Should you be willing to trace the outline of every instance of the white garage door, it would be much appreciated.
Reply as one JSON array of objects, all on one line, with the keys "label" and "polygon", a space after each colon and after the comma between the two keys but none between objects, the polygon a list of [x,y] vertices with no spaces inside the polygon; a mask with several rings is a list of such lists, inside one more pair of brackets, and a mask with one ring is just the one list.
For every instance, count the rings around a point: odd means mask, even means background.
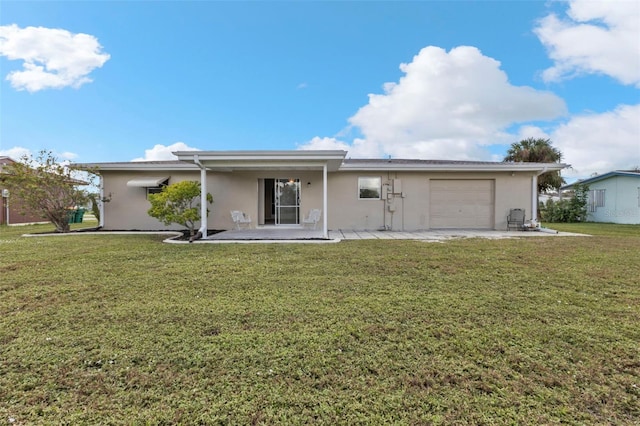
[{"label": "white garage door", "polygon": [[430,180],[430,228],[437,228],[494,229],[494,180]]}]

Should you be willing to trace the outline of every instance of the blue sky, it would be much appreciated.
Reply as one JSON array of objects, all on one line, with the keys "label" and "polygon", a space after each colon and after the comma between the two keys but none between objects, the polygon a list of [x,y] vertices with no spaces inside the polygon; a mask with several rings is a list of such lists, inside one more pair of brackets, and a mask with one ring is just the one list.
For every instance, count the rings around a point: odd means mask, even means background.
[{"label": "blue sky", "polygon": [[0,5],[0,154],[15,157],[45,149],[74,162],[94,162],[171,159],[171,150],[320,149],[346,149],[351,157],[501,160],[510,144],[527,137],[548,137],[574,168],[563,172],[568,179],[640,166],[640,2],[626,0],[553,2],[533,1],[304,2],[2,1]]}]

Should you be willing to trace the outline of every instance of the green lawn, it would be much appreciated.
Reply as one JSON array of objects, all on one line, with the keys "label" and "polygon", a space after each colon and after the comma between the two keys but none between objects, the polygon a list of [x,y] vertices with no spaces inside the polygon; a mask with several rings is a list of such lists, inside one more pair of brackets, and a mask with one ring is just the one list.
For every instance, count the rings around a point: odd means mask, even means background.
[{"label": "green lawn", "polygon": [[637,424],[640,417],[640,226],[563,225],[561,230],[592,233],[593,237],[548,237],[507,240],[466,239],[439,243],[387,240],[347,241],[337,244],[281,244],[267,245],[161,244],[162,237],[152,235],[21,237],[22,232],[42,232],[47,226],[0,228],[0,424],[192,424]]}]

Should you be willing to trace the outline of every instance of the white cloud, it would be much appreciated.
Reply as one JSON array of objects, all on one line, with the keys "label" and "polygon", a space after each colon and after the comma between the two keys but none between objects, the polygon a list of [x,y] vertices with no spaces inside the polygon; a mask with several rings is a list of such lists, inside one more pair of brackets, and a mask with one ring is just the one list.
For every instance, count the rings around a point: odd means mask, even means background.
[{"label": "white cloud", "polygon": [[348,151],[348,156],[360,158],[366,157],[371,158],[379,158],[383,153],[370,144],[367,144],[365,140],[356,138],[352,144],[330,137],[315,137],[307,143],[298,146],[298,149],[303,150],[341,150]]},{"label": "white cloud", "polygon": [[[395,157],[465,159],[491,158],[486,145],[509,142],[512,137],[505,134],[505,129],[515,123],[557,118],[567,111],[563,100],[550,92],[538,91],[530,87],[511,85],[499,62],[484,55],[475,47],[461,46],[448,52],[440,48],[431,46],[423,49],[407,64],[401,64],[400,68],[405,74],[398,83],[385,83],[384,94],[369,94],[369,103],[361,108],[349,120],[352,126],[359,128],[364,138],[348,146],[349,156],[378,157],[389,155]],[[317,147],[325,138],[314,138],[308,145]]]},{"label": "white cloud", "polygon": [[78,157],[79,156],[75,153],[69,152],[65,152],[61,153],[58,153],[57,156],[58,158],[66,160],[72,160]]},{"label": "white cloud", "polygon": [[[6,156],[16,161],[21,161],[24,156],[28,157],[33,160],[35,164],[41,164],[36,161],[38,156],[40,155],[40,151],[34,154],[30,149],[22,147],[17,146],[6,150],[0,150],[0,156]],[[52,155],[57,161],[59,163],[66,166],[70,164],[72,160],[78,157],[77,153],[67,152],[59,153],[52,150]]]},{"label": "white cloud", "polygon": [[640,166],[640,105],[620,105],[613,111],[597,114],[585,114],[572,117],[568,122],[558,127],[550,136],[553,143],[563,154],[564,161],[572,165],[573,170],[568,170],[562,174],[584,178],[595,172],[600,173],[605,173],[613,170],[628,169]]},{"label": "white cloud", "polygon": [[130,161],[154,161],[175,160],[178,158],[171,152],[178,151],[186,151],[199,150],[196,148],[190,147],[182,142],[177,142],[173,144],[167,146],[160,144],[156,144],[152,149],[146,149],[144,157],[136,158]]},{"label": "white cloud", "polygon": [[298,146],[298,149],[303,150],[347,150],[351,147],[347,143],[339,140],[335,138],[325,137],[321,138],[316,136],[308,142],[302,145]]},{"label": "white cloud", "polygon": [[519,141],[530,138],[539,139],[550,139],[550,135],[542,129],[538,127],[530,125],[526,125],[520,127],[515,141]]},{"label": "white cloud", "polygon": [[7,150],[0,150],[0,156],[4,156],[9,157],[14,160],[16,161],[20,160],[23,156],[31,156],[32,152],[27,148],[16,146],[18,147],[13,147]]},{"label": "white cloud", "polygon": [[539,21],[538,27],[534,30],[539,39],[548,48],[550,58],[554,60],[554,66],[544,71],[543,78],[547,81],[556,81],[583,73],[606,74],[625,84],[640,87],[640,1],[608,1],[574,0],[569,3],[568,17],[563,19],[554,14],[549,15]]},{"label": "white cloud", "polygon": [[10,72],[6,78],[15,89],[32,92],[52,88],[72,87],[77,88],[86,83],[93,81],[87,76],[96,68],[100,68],[111,56],[102,52],[102,47],[94,36],[80,33],[74,34],[66,30],[40,27],[32,27],[20,28],[16,24],[0,26],[0,55],[5,56],[10,60],[23,60],[23,70]]}]

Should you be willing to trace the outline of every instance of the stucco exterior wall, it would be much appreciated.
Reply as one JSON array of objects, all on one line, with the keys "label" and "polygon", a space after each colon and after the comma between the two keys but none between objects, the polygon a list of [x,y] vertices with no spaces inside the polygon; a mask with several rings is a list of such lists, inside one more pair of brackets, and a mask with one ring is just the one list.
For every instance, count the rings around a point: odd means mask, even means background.
[{"label": "stucco exterior wall", "polygon": [[[383,229],[402,231],[431,229],[430,206],[430,180],[442,179],[468,181],[481,179],[493,181],[493,229],[507,229],[506,218],[511,208],[521,208],[527,211],[527,219],[531,219],[532,181],[533,173],[489,172],[484,173],[408,172],[340,172],[328,173],[328,229],[378,230]],[[294,178],[300,180],[300,215],[305,216],[311,208],[323,209],[323,191],[322,172],[318,171],[291,171],[207,172],[207,191],[212,194],[214,200],[207,222],[208,229],[231,229],[233,225],[229,212],[233,210],[241,210],[250,215],[254,226],[264,223],[264,207],[261,203],[264,190],[259,183],[264,179]],[[111,200],[104,205],[104,228],[113,230],[130,229],[148,230],[181,229],[174,225],[166,226],[146,214],[150,205],[146,197],[146,188],[127,187],[128,180],[149,177],[170,176],[169,184],[184,180],[200,180],[199,171],[143,172],[130,171],[126,172],[104,171],[104,195],[111,194]],[[381,176],[383,185],[401,182],[401,190],[386,199],[387,188],[383,188],[383,200],[358,200],[358,177],[370,177]],[[393,204],[394,212],[390,211],[389,204]]]},{"label": "stucco exterior wall", "polygon": [[[251,216],[254,226],[259,223],[260,216],[259,207],[259,179],[296,178],[301,181],[301,215],[306,215],[311,208],[322,208],[322,171],[267,171],[263,172],[207,172],[207,192],[211,193],[214,201],[209,207],[210,213],[207,220],[208,229],[233,229],[233,224],[230,214],[230,210],[240,210]],[[183,228],[175,225],[166,226],[146,213],[150,205],[146,197],[146,188],[127,187],[128,180],[150,177],[170,176],[169,185],[184,180],[200,181],[200,171],[137,172],[133,171],[102,171],[105,197],[111,194],[111,201],[104,203],[104,230],[134,229],[139,230],[175,230]]]},{"label": "stucco exterior wall", "polygon": [[601,207],[596,207],[595,212],[588,212],[588,220],[595,222],[604,222],[624,224],[640,224],[640,179],[636,177],[626,176],[612,176],[612,177],[598,181],[589,184],[589,189],[594,190],[605,189],[605,205]]},{"label": "stucco exterior wall", "polygon": [[147,212],[150,206],[146,196],[147,192],[145,188],[127,186],[128,180],[165,176],[170,177],[168,184],[175,183],[182,180],[200,180],[200,174],[196,171],[192,172],[184,171],[160,172],[156,171],[148,172],[134,172],[102,171],[104,197],[110,197],[110,201],[104,203],[103,228],[107,230],[171,230],[182,229],[182,227],[173,225],[166,226],[157,220],[149,216]]},{"label": "stucco exterior wall", "polygon": [[307,215],[309,210],[313,208],[322,209],[322,171],[265,171],[257,172],[250,171],[246,172],[213,173],[207,172],[207,191],[212,194],[214,201],[208,221],[208,229],[233,229],[233,224],[230,214],[230,210],[240,210],[252,217],[252,227],[264,222],[260,198],[264,191],[260,186],[261,179],[300,179],[300,212],[301,216]]},{"label": "stucco exterior wall", "polygon": [[[488,179],[494,182],[494,196],[493,229],[507,229],[507,216],[511,208],[521,208],[527,211],[527,219],[531,219],[532,183],[532,173],[487,173],[405,172],[380,173],[370,172],[338,172],[329,175],[329,229],[373,230],[384,229],[403,231],[431,229],[430,206],[430,180],[443,179],[475,180],[479,179],[483,180]],[[401,192],[405,196],[394,194],[391,199],[396,211],[391,212],[385,197],[381,200],[358,200],[358,177],[377,177],[382,177],[382,183],[391,185],[394,179],[400,179],[402,187]]]}]

